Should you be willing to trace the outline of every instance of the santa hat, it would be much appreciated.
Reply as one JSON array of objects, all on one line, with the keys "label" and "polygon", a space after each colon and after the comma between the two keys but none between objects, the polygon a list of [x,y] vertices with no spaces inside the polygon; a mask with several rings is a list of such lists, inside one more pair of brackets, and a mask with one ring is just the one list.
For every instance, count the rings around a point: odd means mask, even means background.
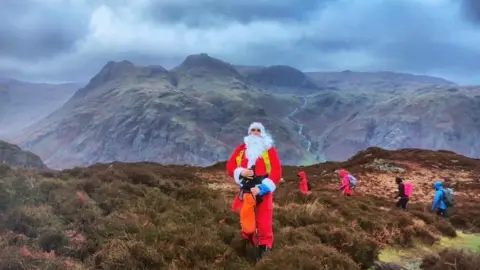
[{"label": "santa hat", "polygon": [[247,133],[247,134],[251,134],[250,133],[253,128],[257,128],[260,129],[262,134],[265,134],[265,128],[262,123],[258,122],[253,122],[249,127]]}]

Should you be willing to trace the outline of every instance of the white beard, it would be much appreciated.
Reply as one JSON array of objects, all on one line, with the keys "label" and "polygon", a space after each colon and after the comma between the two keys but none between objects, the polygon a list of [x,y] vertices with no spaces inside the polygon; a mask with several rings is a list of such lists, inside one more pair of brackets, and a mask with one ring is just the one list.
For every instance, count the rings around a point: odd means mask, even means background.
[{"label": "white beard", "polygon": [[256,160],[261,156],[264,151],[269,149],[273,145],[273,141],[271,137],[267,134],[263,134],[265,135],[262,137],[254,135],[245,136],[244,141],[246,145],[246,156],[248,160],[248,168],[252,168],[250,167],[255,164]]}]

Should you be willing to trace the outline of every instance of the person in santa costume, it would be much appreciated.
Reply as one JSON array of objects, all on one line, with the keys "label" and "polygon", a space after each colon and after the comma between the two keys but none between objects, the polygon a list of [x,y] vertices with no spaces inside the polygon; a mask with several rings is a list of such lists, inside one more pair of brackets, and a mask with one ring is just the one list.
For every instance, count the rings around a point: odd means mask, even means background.
[{"label": "person in santa costume", "polygon": [[[282,170],[280,160],[277,152],[274,146],[274,142],[270,134],[267,133],[264,126],[258,122],[253,122],[248,129],[248,134],[244,139],[244,143],[240,144],[233,152],[227,163],[227,174],[234,179],[240,190],[236,196],[232,206],[232,211],[243,211],[242,207],[245,207],[246,199],[251,197],[255,198],[254,229],[254,234],[251,229],[247,230],[242,225],[242,236],[245,242],[251,241],[254,245],[258,247],[258,258],[261,258],[268,251],[272,248],[274,238],[273,233],[273,194],[277,187],[282,176]],[[255,180],[255,184],[247,186],[248,180]]]}]

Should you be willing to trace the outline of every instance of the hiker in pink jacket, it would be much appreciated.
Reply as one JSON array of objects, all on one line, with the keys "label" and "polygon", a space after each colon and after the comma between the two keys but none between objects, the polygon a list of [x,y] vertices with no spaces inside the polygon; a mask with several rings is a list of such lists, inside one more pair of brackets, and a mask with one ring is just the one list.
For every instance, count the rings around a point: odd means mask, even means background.
[{"label": "hiker in pink jacket", "polygon": [[413,187],[411,183],[404,181],[404,179],[400,177],[396,177],[396,179],[395,180],[398,186],[398,193],[396,197],[394,198],[401,198],[396,202],[396,207],[400,208],[400,207],[404,210],[406,210],[408,202],[409,202],[409,198],[411,195]]},{"label": "hiker in pink jacket", "polygon": [[341,169],[338,173],[341,179],[341,185],[339,189],[337,190],[343,190],[343,195],[350,196],[354,193],[350,187],[350,181],[348,176],[349,174],[347,170]]}]

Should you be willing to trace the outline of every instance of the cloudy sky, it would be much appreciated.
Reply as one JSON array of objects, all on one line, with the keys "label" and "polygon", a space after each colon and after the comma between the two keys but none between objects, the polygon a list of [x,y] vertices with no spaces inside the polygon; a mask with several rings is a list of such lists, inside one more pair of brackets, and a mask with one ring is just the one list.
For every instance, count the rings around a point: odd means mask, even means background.
[{"label": "cloudy sky", "polygon": [[387,70],[440,76],[465,84],[480,84],[480,5],[479,0],[131,0],[0,0],[0,75],[38,81],[87,81],[109,60],[129,60],[139,65],[158,64],[168,68],[178,65],[187,55],[205,52],[213,56],[235,64],[269,65],[288,64],[307,71],[318,70],[339,71],[347,69],[361,71]]}]

